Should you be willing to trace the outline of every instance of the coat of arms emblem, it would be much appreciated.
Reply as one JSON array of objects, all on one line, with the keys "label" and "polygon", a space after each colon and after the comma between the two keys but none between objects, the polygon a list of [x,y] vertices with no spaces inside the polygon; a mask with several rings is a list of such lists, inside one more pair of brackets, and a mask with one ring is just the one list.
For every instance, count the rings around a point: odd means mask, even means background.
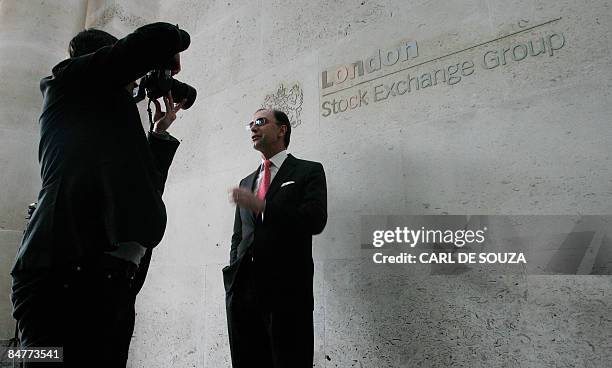
[{"label": "coat of arms emblem", "polygon": [[296,83],[288,89],[284,84],[280,85],[275,93],[267,95],[262,106],[263,108],[280,110],[284,112],[288,115],[291,125],[294,128],[301,124],[301,116],[303,100],[303,91],[298,83]]}]

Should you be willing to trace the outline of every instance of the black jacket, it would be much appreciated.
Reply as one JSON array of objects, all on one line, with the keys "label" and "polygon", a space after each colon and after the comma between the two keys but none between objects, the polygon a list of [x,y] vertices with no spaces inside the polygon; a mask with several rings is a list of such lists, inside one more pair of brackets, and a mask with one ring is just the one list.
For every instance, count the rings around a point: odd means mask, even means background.
[{"label": "black jacket", "polygon": [[39,159],[41,166],[42,187],[38,199],[38,206],[28,225],[12,271],[14,276],[42,269],[58,268],[84,257],[94,257],[112,249],[120,242],[135,241],[148,248],[156,247],[164,234],[166,222],[165,206],[161,198],[168,170],[179,143],[176,139],[165,140],[145,135],[136,105],[130,93],[125,90],[126,85],[166,62],[175,54],[186,49],[190,42],[189,34],[175,26],[165,23],[154,23],[140,28],[111,46],[105,47],[91,54],[64,60],[52,69],[52,75],[43,79],[39,84],[44,98],[40,121],[41,135],[39,149]]},{"label": "black jacket", "polygon": [[[322,232],[327,222],[327,194],[325,173],[321,163],[297,159],[289,154],[271,183],[266,196],[266,207],[262,217],[245,208],[236,207],[236,211],[230,253],[230,264],[223,269],[224,282],[226,293],[232,293],[236,282],[242,277],[241,269],[245,262],[250,262],[256,274],[255,285],[258,295],[271,309],[296,306],[313,308],[313,277],[312,236]],[[259,169],[240,181],[240,186],[253,191]]]}]

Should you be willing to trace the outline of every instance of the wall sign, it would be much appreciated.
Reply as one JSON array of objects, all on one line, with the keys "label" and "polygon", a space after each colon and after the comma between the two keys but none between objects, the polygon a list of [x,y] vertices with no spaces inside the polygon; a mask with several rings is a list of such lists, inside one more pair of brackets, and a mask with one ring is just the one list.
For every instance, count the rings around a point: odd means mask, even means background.
[{"label": "wall sign", "polygon": [[[465,78],[478,74],[478,70],[499,70],[527,59],[551,57],[567,44],[564,34],[551,31],[541,36],[526,36],[522,39],[507,43],[501,43],[509,38],[559,21],[561,17],[526,28],[526,20],[519,21],[519,26],[525,29],[440,56],[426,60],[421,60],[417,41],[404,42],[399,48],[387,50],[377,50],[373,56],[321,72],[321,116],[327,117],[413,93],[440,85],[457,85]],[[478,48],[485,48],[476,58],[452,59],[450,58]]]}]

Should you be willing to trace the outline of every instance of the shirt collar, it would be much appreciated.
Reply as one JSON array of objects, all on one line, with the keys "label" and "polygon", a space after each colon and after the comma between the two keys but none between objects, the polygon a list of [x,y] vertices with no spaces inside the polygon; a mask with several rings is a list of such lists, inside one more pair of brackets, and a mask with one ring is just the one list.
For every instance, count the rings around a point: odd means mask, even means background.
[{"label": "shirt collar", "polygon": [[[282,150],[272,157],[269,159],[276,168],[280,168],[283,163],[287,157],[288,155],[286,151],[287,150]],[[263,161],[265,160],[262,160],[262,168],[263,166]]]}]

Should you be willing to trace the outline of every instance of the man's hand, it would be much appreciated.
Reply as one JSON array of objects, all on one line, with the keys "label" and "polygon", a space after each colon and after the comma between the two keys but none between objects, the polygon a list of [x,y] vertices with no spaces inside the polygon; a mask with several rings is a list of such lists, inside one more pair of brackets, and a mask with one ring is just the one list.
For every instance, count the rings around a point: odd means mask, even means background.
[{"label": "man's hand", "polygon": [[230,190],[230,201],[234,203],[240,207],[249,209],[256,213],[260,213],[264,211],[265,207],[265,201],[260,199],[250,191],[246,189],[237,187]]},{"label": "man's hand", "polygon": [[164,133],[170,126],[176,118],[176,113],[182,108],[184,104],[187,100],[185,99],[179,103],[175,104],[172,97],[171,92],[169,92],[168,95],[163,97],[164,102],[166,110],[165,112],[161,110],[161,106],[158,100],[152,100],[155,106],[154,123],[155,121],[153,131],[156,133]]}]

